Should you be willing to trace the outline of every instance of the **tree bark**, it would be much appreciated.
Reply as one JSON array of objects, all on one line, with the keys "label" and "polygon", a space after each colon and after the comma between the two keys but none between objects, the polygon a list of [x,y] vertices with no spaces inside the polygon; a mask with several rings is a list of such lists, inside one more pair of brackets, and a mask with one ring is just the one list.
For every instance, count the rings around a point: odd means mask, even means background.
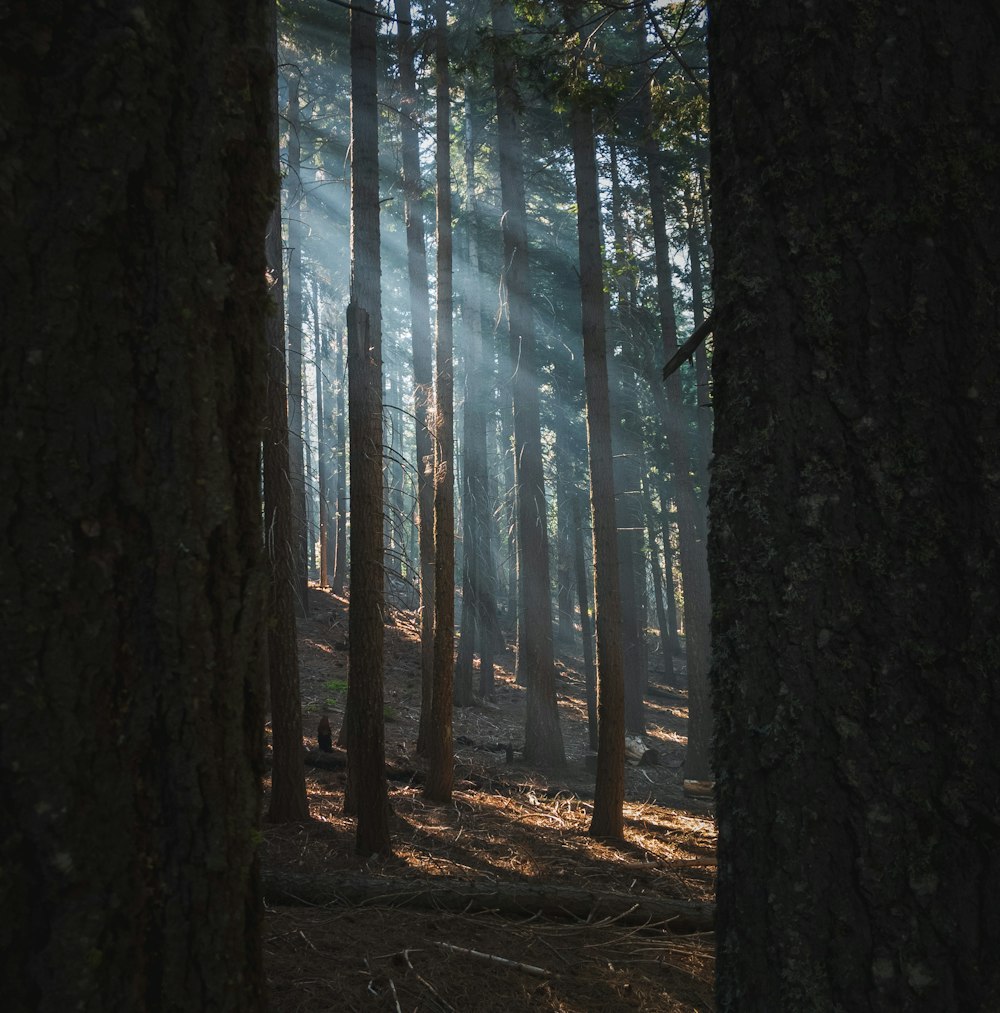
[{"label": "tree bark", "polygon": [[348,308],[348,354],[351,512],[351,544],[348,688],[344,723],[349,760],[345,807],[357,814],[356,848],[360,855],[392,853],[388,825],[389,807],[384,768],[383,683],[384,626],[383,559],[382,390],[379,195],[376,76],[376,17],[374,0],[356,0],[350,14],[351,54],[351,302]]},{"label": "tree bark", "polygon": [[784,9],[716,3],[709,24],[713,90],[716,428],[710,547],[715,596],[716,791],[719,814],[719,1010],[991,1010],[1000,1008],[1000,761],[996,747],[1000,658],[1000,306],[1000,218],[996,197],[996,139],[1000,132],[1000,23],[994,3],[904,8],[887,5]]},{"label": "tree bark", "polygon": [[580,495],[578,492],[573,502],[574,540],[574,559],[576,588],[581,620],[581,633],[585,680],[585,688],[588,722],[588,741],[590,749],[596,751],[599,747],[597,703],[597,674],[594,662],[593,633],[590,610],[590,597],[588,587],[584,554],[583,526],[579,502]]},{"label": "tree bark", "polygon": [[412,32],[409,0],[397,0],[396,9],[399,22],[399,59],[402,100],[401,123],[408,275],[411,322],[417,476],[417,510],[419,542],[421,637],[421,708],[416,750],[419,755],[427,755],[433,689],[434,621],[433,441],[429,425],[433,378],[432,349],[419,150],[418,117]]},{"label": "tree bark", "polygon": [[336,502],[337,528],[332,590],[334,594],[340,596],[343,592],[348,566],[347,552],[348,540],[347,480],[348,467],[347,444],[345,429],[346,410],[345,397],[346,378],[345,367],[345,351],[346,333],[342,328],[336,335],[337,414],[336,419],[336,446],[335,451],[337,459]]},{"label": "tree bark", "polygon": [[566,762],[556,700],[546,501],[541,449],[541,435],[534,327],[530,292],[522,141],[519,122],[515,64],[510,48],[514,30],[511,0],[492,0],[491,11],[498,46],[494,58],[494,79],[497,97],[498,137],[503,216],[504,276],[512,381],[518,547],[523,568],[520,584],[521,612],[531,620],[522,622],[518,644],[519,662],[522,651],[527,689],[527,707],[524,754],[526,761],[541,767],[559,767]]},{"label": "tree bark", "polygon": [[269,2],[161,3],[117,17],[87,1],[58,9],[34,4],[4,10],[0,58],[5,143],[0,148],[0,233],[8,254],[0,267],[0,408],[6,437],[0,444],[0,670],[5,674],[0,748],[1,976],[5,1009],[39,1011],[200,1009],[261,1012],[265,1007],[259,945],[260,894],[254,838],[259,817],[266,570],[260,492],[260,460],[267,369],[265,232],[277,194],[270,133],[276,81],[268,38],[275,29]]},{"label": "tree bark", "polygon": [[599,699],[598,758],[594,808],[589,833],[599,837],[623,838],[625,704],[624,700],[624,651],[621,632],[623,616],[619,594],[618,548],[610,413],[600,211],[592,114],[577,97],[570,113],[576,187],[584,359],[593,526]]},{"label": "tree bark", "polygon": [[435,606],[434,631],[434,673],[428,757],[430,763],[423,796],[440,804],[450,800],[454,778],[452,735],[455,622],[455,534],[453,385],[454,381],[450,128],[450,90],[448,60],[447,0],[437,0],[435,7],[436,27],[436,134],[437,278],[434,512]]},{"label": "tree bark", "polygon": [[[283,308],[283,269],[280,204],[276,202],[269,224],[266,240],[267,273],[272,309],[267,321],[268,348],[265,428],[262,444],[263,511],[269,576],[266,651],[272,734],[271,794],[267,817],[270,822],[292,822],[309,818],[302,754],[302,723],[295,609],[295,589],[297,576],[290,476],[285,323]],[[269,124],[273,149],[272,172],[279,178],[277,87]],[[277,64],[277,33],[273,33],[272,57]]]},{"label": "tree bark", "polygon": [[288,416],[289,450],[293,532],[296,573],[294,588],[297,613],[301,617],[308,616],[308,573],[309,545],[305,474],[304,407],[302,378],[303,292],[302,246],[303,242],[300,125],[300,74],[296,68],[287,76],[288,92],[287,120],[289,127],[288,158],[288,230],[289,240],[287,328]]}]

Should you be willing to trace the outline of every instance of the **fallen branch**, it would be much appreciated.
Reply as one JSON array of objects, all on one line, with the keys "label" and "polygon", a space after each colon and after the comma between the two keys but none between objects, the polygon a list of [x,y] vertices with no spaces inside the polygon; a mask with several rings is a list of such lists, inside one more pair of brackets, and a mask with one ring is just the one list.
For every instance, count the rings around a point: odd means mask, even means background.
[{"label": "fallen branch", "polygon": [[708,335],[712,333],[714,326],[714,319],[712,313],[707,318],[676,351],[663,368],[662,376],[665,380],[693,355],[697,348]]},{"label": "fallen branch", "polygon": [[554,978],[558,976],[543,968],[511,960],[495,955],[471,949],[468,949],[437,941],[436,946],[442,949],[491,963],[520,970],[539,977]]},{"label": "fallen branch", "polygon": [[632,925],[661,924],[674,934],[683,934],[712,930],[715,905],[646,895],[599,893],[565,886],[491,882],[474,883],[442,877],[431,880],[380,878],[348,871],[310,876],[265,869],[263,875],[264,900],[273,905],[329,905],[403,907],[461,912],[490,911],[521,917],[534,914],[591,921],[609,919]]}]

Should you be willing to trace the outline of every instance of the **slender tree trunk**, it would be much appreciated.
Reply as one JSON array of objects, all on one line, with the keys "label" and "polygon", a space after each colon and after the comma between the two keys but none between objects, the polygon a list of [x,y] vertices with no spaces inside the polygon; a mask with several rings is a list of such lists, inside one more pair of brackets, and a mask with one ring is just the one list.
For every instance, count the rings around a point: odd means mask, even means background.
[{"label": "slender tree trunk", "polygon": [[0,962],[4,1009],[16,1011],[209,1009],[223,1013],[255,1013],[265,1008],[259,937],[260,895],[255,847],[262,751],[263,639],[267,592],[260,474],[268,348],[265,235],[278,181],[273,169],[273,4],[209,1],[193,6],[166,3],[129,17],[88,2],[65,6],[5,5],[0,36],[5,141],[0,147],[5,255],[0,286],[0,403],[7,437],[1,443],[0,668],[4,675],[0,784],[3,923]]},{"label": "slender tree trunk", "polygon": [[388,825],[389,807],[384,765],[383,691],[383,535],[381,320],[376,62],[377,23],[374,0],[356,0],[351,11],[351,301],[348,311],[348,355],[351,507],[351,553],[349,631],[350,653],[345,725],[348,754],[348,781],[345,805],[357,814],[356,849],[361,855],[392,853]]},{"label": "slender tree trunk", "polygon": [[599,747],[598,724],[597,674],[594,662],[593,633],[590,610],[590,596],[588,588],[584,550],[583,522],[579,503],[580,495],[578,492],[573,501],[573,532],[575,576],[577,597],[580,610],[582,649],[584,664],[589,746],[591,750],[597,751]]},{"label": "slender tree trunk", "polygon": [[[289,444],[283,301],[283,276],[280,203],[276,203],[271,215],[266,241],[267,274],[273,307],[267,321],[268,352],[267,367],[266,418],[262,449],[263,513],[269,576],[266,649],[272,732],[271,792],[268,819],[272,822],[291,822],[309,819],[302,751],[302,726],[294,587],[296,578],[292,515],[292,488],[289,478]],[[275,178],[279,172],[277,91],[276,87],[270,126]],[[277,33],[273,37],[272,56],[277,63]]]},{"label": "slender tree trunk", "polygon": [[623,836],[625,702],[624,698],[624,652],[621,635],[622,617],[618,583],[618,549],[611,434],[600,213],[594,134],[591,112],[578,101],[570,111],[577,199],[584,357],[594,545],[597,647],[599,682],[599,748],[593,813],[589,831],[593,836],[619,838]]},{"label": "slender tree trunk", "polygon": [[645,466],[640,471],[641,479],[642,506],[646,525],[647,539],[649,547],[649,556],[659,636],[660,648],[666,673],[670,672],[671,667],[669,643],[670,633],[665,606],[660,565],[660,555],[653,518],[653,510],[650,497],[648,477]]},{"label": "slender tree trunk", "polygon": [[421,636],[421,707],[417,746],[418,755],[427,755],[433,684],[434,645],[434,530],[433,443],[429,422],[433,377],[427,265],[422,207],[417,106],[412,33],[409,0],[397,0],[396,7],[399,24],[400,79],[402,96],[401,124],[409,291],[410,300],[416,432],[417,480],[417,510],[419,537]]},{"label": "slender tree trunk", "polygon": [[314,371],[316,392],[317,468],[319,557],[318,580],[320,587],[328,587],[328,502],[327,493],[328,477],[329,433],[326,423],[326,409],[327,399],[324,392],[324,343],[320,325],[318,280],[314,279],[313,302],[314,326]]},{"label": "slender tree trunk", "polygon": [[336,338],[337,349],[336,356],[337,391],[336,447],[337,461],[337,532],[334,571],[332,590],[335,595],[343,595],[348,565],[347,553],[348,539],[347,476],[348,469],[347,442],[345,430],[345,422],[347,413],[345,401],[346,374],[345,367],[345,352],[346,332],[340,331]]},{"label": "slender tree trunk", "polygon": [[[707,490],[712,441],[712,419],[710,375],[708,357],[705,342],[701,342],[695,353],[697,388],[695,402],[695,414],[697,426],[698,465],[698,477],[702,490],[702,501],[707,504]],[[695,214],[694,200],[688,187],[684,198],[686,235],[690,266],[693,323],[696,329],[705,321],[704,290],[701,261],[702,253],[701,238]]]},{"label": "slender tree trunk", "polygon": [[[521,584],[522,611],[532,619],[522,623],[518,649],[523,652],[528,695],[524,753],[526,761],[540,766],[561,766],[566,762],[556,700],[546,507],[542,461],[538,386],[535,362],[535,339],[529,283],[529,267],[525,213],[524,171],[514,60],[502,47],[494,56],[494,77],[497,96],[499,154],[503,212],[504,276],[511,361],[514,366],[513,380],[514,432],[517,493],[518,542],[524,567]],[[494,32],[500,40],[509,40],[513,33],[513,18],[510,0],[491,0]]]},{"label": "slender tree trunk", "polygon": [[[671,505],[671,499],[668,493],[668,484],[661,473],[658,493],[661,505],[661,527],[664,556],[665,605],[670,635],[669,647],[670,658],[679,657],[681,653],[679,638],[680,625],[677,604],[678,599],[676,585],[678,579],[682,580],[676,569],[671,527],[671,515],[676,512]],[[672,659],[667,672],[672,672],[673,664]]]},{"label": "slender tree trunk", "polygon": [[432,725],[429,731],[429,764],[424,796],[436,802],[450,801],[454,776],[452,733],[455,622],[455,534],[453,394],[454,382],[450,127],[447,0],[437,0],[435,8],[436,21],[437,259],[435,469],[434,498],[435,572],[434,672],[432,704]]},{"label": "slender tree trunk", "polygon": [[300,128],[300,75],[295,69],[288,76],[288,102],[286,118],[289,126],[288,165],[289,218],[288,223],[289,245],[287,322],[288,326],[287,364],[288,378],[288,415],[290,478],[292,489],[292,513],[296,571],[295,594],[297,614],[301,617],[308,616],[308,528],[305,480],[305,452],[303,426],[302,354],[303,314],[302,267],[302,247],[303,243]]},{"label": "slender tree trunk", "polygon": [[715,597],[716,787],[719,811],[718,996],[720,1011],[983,1011],[1000,1009],[1000,760],[995,741],[1000,720],[1000,310],[996,140],[1000,133],[1000,21],[995,3],[817,7],[808,11],[716,3],[710,21],[716,274],[714,379],[716,414],[710,548]]}]

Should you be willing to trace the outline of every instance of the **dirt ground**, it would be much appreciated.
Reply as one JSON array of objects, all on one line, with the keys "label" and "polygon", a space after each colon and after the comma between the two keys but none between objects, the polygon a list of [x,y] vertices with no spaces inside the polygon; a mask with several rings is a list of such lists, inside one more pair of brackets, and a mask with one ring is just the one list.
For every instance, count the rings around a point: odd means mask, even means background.
[{"label": "dirt ground", "polygon": [[[644,898],[710,903],[714,893],[715,827],[711,803],[683,795],[681,765],[685,743],[686,699],[682,677],[664,676],[662,661],[655,660],[647,703],[647,745],[658,752],[659,763],[626,769],[626,841],[613,844],[587,836],[595,777],[585,762],[589,753],[582,661],[565,653],[558,663],[560,716],[568,763],[566,770],[544,773],[507,760],[506,743],[523,743],[525,691],[514,682],[512,654],[500,655],[496,701],[455,710],[456,789],[450,806],[432,805],[422,798],[419,782],[423,764],[414,752],[420,703],[419,628],[413,614],[393,611],[386,636],[385,677],[386,757],[396,774],[389,784],[395,854],[361,861],[354,853],[353,821],[342,816],[344,772],[307,766],[310,822],[265,828],[262,849],[263,872],[316,876],[339,871],[365,874],[405,892],[426,884],[569,887],[597,894],[627,895],[640,907]],[[714,956],[712,933],[675,932],[665,920],[636,924],[634,914],[604,916],[504,915],[495,910],[412,909],[375,902],[267,907],[264,926],[264,957],[272,1010],[276,1013],[353,1010],[442,1011],[469,1013],[496,1011],[712,1011]],[[310,618],[299,625],[304,741],[308,763],[316,759],[316,725],[324,713],[336,732],[342,718],[348,664],[346,600],[313,587]]]}]

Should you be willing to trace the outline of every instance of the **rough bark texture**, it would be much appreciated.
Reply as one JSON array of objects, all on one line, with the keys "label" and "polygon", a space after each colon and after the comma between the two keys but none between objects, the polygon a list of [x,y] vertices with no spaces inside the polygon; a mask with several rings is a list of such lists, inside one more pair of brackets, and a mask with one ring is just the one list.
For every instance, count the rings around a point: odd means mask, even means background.
[{"label": "rough bark texture", "polygon": [[939,5],[757,5],[717,2],[711,20],[714,240],[716,245],[715,452],[712,499],[717,792],[719,816],[719,1004],[722,1011],[991,1011],[1000,1008],[1000,756],[995,745],[1000,713],[1000,490],[997,137],[1000,132],[1000,19],[992,1]]},{"label": "rough bark texture", "polygon": [[594,809],[589,831],[593,836],[621,838],[623,834],[625,703],[624,699],[624,649],[622,639],[622,608],[620,598],[616,512],[613,471],[600,212],[594,133],[591,113],[579,100],[570,112],[577,201],[583,343],[594,543],[595,611],[599,697],[598,758]]},{"label": "rough bark texture", "polygon": [[413,43],[409,0],[397,0],[396,10],[399,21],[399,66],[401,94],[401,145],[411,326],[417,471],[417,512],[419,536],[421,633],[421,705],[417,752],[426,756],[432,696],[433,664],[434,537],[433,532],[433,441],[428,423],[433,381],[433,368],[424,223],[421,201],[422,186],[419,159],[419,143]]},{"label": "rough bark texture", "polygon": [[436,0],[436,151],[437,265],[434,517],[435,572],[434,669],[431,725],[428,731],[428,776],[424,796],[438,802],[450,801],[454,775],[452,735],[455,623],[455,571],[454,380],[450,127],[447,13],[447,0]]},{"label": "rough bark texture", "polygon": [[6,1010],[86,1010],[263,1010],[258,927],[260,904],[254,840],[258,820],[262,717],[260,633],[266,592],[260,498],[260,449],[266,358],[265,230],[277,191],[268,132],[275,84],[268,44],[269,4],[208,1],[195,6],[166,2],[141,9],[115,3],[8,5],[0,15],[0,133],[0,230],[7,255],[0,267],[0,412],[6,436],[0,445],[0,669],[4,680],[0,745],[0,977]]},{"label": "rough bark texture", "polygon": [[384,637],[383,550],[382,396],[379,194],[376,82],[376,21],[374,0],[357,0],[351,12],[352,99],[351,104],[351,303],[348,309],[348,350],[351,516],[351,545],[349,631],[350,653],[345,728],[349,758],[346,806],[357,814],[357,852],[388,854],[391,848],[388,826],[389,805],[384,771],[383,680]]},{"label": "rough bark texture", "polygon": [[528,690],[524,754],[526,762],[542,766],[561,766],[566,762],[556,700],[545,487],[542,463],[540,417],[534,329],[529,280],[522,136],[520,132],[515,62],[509,48],[514,27],[510,0],[491,0],[494,31],[499,41],[494,60],[501,186],[504,278],[512,380],[518,549],[523,571],[520,576],[520,609],[525,620],[519,625],[518,664],[523,663]]}]

